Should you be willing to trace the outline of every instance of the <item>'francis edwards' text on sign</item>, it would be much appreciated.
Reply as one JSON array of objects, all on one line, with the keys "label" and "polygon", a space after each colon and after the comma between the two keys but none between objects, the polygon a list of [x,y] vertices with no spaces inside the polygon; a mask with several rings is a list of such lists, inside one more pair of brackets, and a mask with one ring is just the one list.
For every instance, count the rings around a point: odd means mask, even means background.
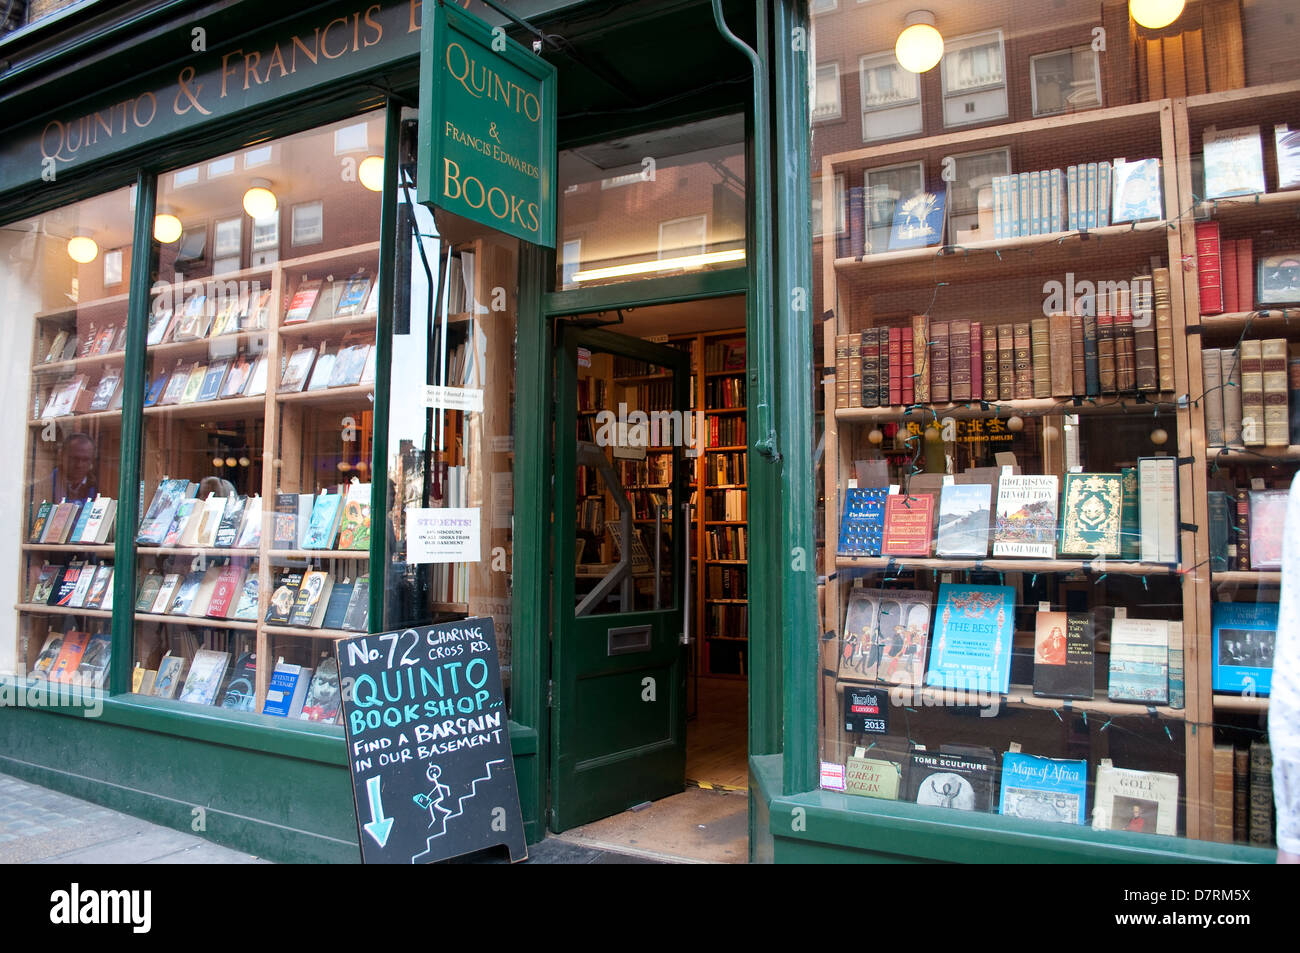
[{"label": "'francis edwards' text on sign", "polygon": [[511,750],[492,619],[474,619],[347,639],[337,643],[346,731],[363,860],[368,863],[428,863],[502,844],[508,847],[512,861],[525,859],[527,853]]},{"label": "'francis edwards' text on sign", "polygon": [[553,66],[476,18],[445,5],[426,5],[421,54],[419,147],[417,184],[418,200],[524,240],[549,247],[555,247],[556,72]]}]

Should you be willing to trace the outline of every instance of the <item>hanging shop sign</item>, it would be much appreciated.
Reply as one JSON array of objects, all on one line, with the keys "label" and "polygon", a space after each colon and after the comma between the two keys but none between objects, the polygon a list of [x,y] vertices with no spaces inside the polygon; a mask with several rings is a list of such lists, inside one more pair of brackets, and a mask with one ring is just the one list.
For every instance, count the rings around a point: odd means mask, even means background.
[{"label": "hanging shop sign", "polygon": [[540,246],[555,247],[556,68],[481,20],[445,4],[426,8],[421,53],[419,159],[417,181],[418,200]]},{"label": "hanging shop sign", "polygon": [[483,617],[348,639],[338,642],[338,663],[344,689],[343,711],[363,862],[369,863],[430,863],[500,845],[507,846],[512,862],[526,859],[527,853],[492,618]]}]

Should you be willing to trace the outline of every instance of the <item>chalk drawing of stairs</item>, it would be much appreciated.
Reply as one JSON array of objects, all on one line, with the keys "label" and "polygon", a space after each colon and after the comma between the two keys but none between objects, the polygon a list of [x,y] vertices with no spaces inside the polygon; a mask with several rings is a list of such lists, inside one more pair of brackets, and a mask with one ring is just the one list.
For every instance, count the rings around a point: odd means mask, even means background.
[{"label": "chalk drawing of stairs", "polygon": [[438,833],[427,838],[425,851],[412,857],[412,863],[416,863],[421,858],[431,853],[434,840],[444,835],[447,831],[448,824],[452,819],[463,815],[465,802],[477,795],[477,785],[481,782],[491,781],[493,774],[493,766],[503,764],[505,759],[496,759],[485,764],[486,774],[473,780],[471,784],[469,792],[457,799],[457,806],[455,810],[443,818],[442,828]]}]

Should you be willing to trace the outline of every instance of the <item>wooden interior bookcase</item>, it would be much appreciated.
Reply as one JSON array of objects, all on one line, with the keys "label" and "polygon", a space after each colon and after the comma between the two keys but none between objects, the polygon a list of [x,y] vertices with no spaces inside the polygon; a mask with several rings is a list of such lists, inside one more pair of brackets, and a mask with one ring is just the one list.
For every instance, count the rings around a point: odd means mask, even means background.
[{"label": "wooden interior bookcase", "polygon": [[[1269,162],[1272,122],[1294,121],[1300,83],[1291,82],[1176,99],[1163,99],[887,143],[824,156],[820,177],[825,222],[821,273],[824,307],[832,312],[822,341],[825,405],[825,536],[827,543],[822,631],[841,634],[849,580],[836,570],[932,570],[938,573],[977,568],[1019,574],[1083,572],[1095,590],[1106,574],[1181,577],[1186,702],[1182,711],[1161,707],[1151,713],[1172,727],[1183,721],[1185,818],[1181,829],[1188,837],[1210,839],[1214,826],[1213,731],[1216,712],[1266,712],[1268,701],[1212,694],[1211,602],[1218,583],[1277,585],[1280,573],[1210,573],[1208,559],[1207,454],[1201,388],[1200,340],[1211,335],[1236,339],[1246,324],[1297,339],[1294,309],[1200,318],[1196,268],[1195,215],[1211,214],[1244,235],[1257,226],[1289,223],[1294,247],[1300,190],[1200,204],[1191,168],[1204,126],[1260,125]],[[835,409],[835,335],[858,331],[909,310],[896,291],[941,284],[944,315],[998,323],[1017,319],[998,315],[999,302],[1042,302],[1044,281],[1078,270],[1097,278],[1136,274],[1157,254],[1169,268],[1173,325],[1175,388],[1146,400],[1100,399],[1063,409],[1060,399],[1000,400],[928,407],[923,417],[1034,417],[1051,413],[1151,415],[1158,410],[1173,417],[1177,430],[1166,447],[1152,446],[1152,456],[1162,451],[1179,459],[1180,564],[1176,567],[1106,559],[1104,563],[1084,560],[855,558],[836,554],[841,505],[855,459],[868,455],[867,433],[875,423],[916,419],[901,407]],[[860,184],[864,170],[921,159],[932,176],[947,155],[1006,145],[1012,150],[1014,171],[1060,167],[1122,156],[1161,158],[1166,220],[1118,224],[1088,230],[835,258],[835,176]],[[842,762],[852,749],[843,728],[836,676],[818,679],[823,759]],[[1300,446],[1262,452],[1216,454],[1218,463],[1300,464]],[[1109,702],[1103,698],[1072,702],[1073,709],[1103,716],[1145,712],[1145,706]],[[1003,703],[1013,708],[1061,708],[1061,701],[1035,698],[1029,686],[1013,685]],[[836,672],[839,638],[822,640],[822,672]],[[1046,451],[1044,472],[1064,472],[1061,455]]]}]

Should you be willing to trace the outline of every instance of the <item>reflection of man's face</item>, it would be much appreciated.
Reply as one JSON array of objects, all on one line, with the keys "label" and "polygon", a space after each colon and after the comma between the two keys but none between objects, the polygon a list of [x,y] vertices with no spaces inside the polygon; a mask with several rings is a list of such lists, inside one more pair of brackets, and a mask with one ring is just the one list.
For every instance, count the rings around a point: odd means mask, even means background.
[{"label": "reflection of man's face", "polygon": [[87,440],[78,439],[70,442],[64,448],[64,468],[69,482],[73,483],[82,481],[88,477],[94,464],[94,455],[93,444]]},{"label": "reflection of man's face", "polygon": [[1141,816],[1141,811],[1140,806],[1136,805],[1132,805],[1132,817],[1136,819]]}]

